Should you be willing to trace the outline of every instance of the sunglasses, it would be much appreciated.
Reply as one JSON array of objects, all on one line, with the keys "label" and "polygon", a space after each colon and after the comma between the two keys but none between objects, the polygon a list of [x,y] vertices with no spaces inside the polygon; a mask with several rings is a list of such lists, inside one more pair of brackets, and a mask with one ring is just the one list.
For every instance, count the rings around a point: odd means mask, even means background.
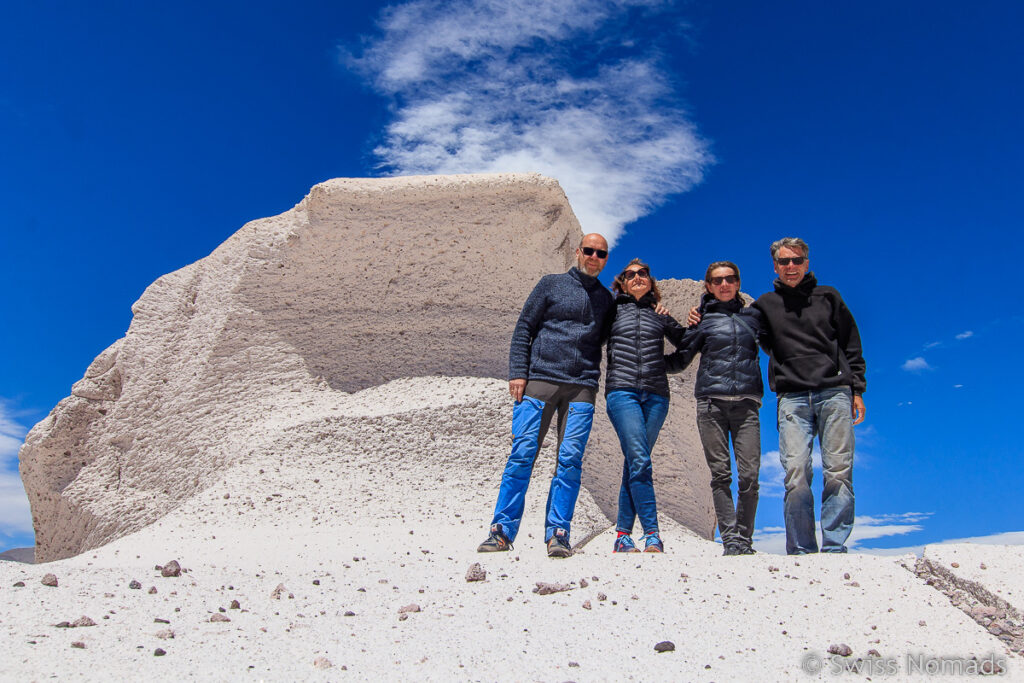
[{"label": "sunglasses", "polygon": [[649,270],[646,268],[642,268],[637,270],[630,270],[624,271],[622,275],[622,279],[627,282],[632,280],[638,276],[647,279],[649,278]]},{"label": "sunglasses", "polygon": [[591,256],[596,255],[600,259],[605,259],[608,255],[608,251],[600,249],[596,249],[591,247],[581,247],[583,254],[587,256]]},{"label": "sunglasses", "polygon": [[734,275],[730,275],[726,276],[722,276],[714,277],[710,278],[711,285],[718,286],[725,282],[729,284],[734,284],[738,281],[738,277]]},{"label": "sunglasses", "polygon": [[776,261],[777,265],[786,266],[791,263],[794,265],[802,265],[806,261],[806,257],[803,256],[799,257],[785,257],[777,258]]}]

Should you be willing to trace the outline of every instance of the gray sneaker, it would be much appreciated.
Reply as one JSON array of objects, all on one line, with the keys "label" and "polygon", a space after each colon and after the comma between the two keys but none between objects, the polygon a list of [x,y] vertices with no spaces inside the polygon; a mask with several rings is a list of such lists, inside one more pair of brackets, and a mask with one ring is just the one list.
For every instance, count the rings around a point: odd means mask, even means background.
[{"label": "gray sneaker", "polygon": [[513,546],[508,538],[504,535],[502,527],[499,523],[491,526],[489,537],[477,547],[477,552],[481,553],[488,552],[494,552],[507,551]]},{"label": "gray sneaker", "polygon": [[572,550],[568,540],[568,536],[565,530],[557,529],[547,543],[547,552],[549,557],[556,558],[566,558],[572,555]]}]

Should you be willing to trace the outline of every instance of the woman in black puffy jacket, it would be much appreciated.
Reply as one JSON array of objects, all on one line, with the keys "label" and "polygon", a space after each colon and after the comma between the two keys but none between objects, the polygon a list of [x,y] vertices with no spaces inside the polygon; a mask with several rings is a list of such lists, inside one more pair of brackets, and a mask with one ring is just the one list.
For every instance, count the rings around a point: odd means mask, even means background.
[{"label": "woman in black puffy jacket", "polygon": [[669,399],[664,340],[667,336],[677,347],[681,342],[685,331],[671,316],[657,314],[655,310],[661,296],[648,265],[634,258],[615,279],[612,288],[616,296],[614,317],[607,348],[606,403],[609,418],[618,435],[624,456],[623,478],[620,489],[615,552],[639,552],[631,537],[635,519],[639,517],[644,534],[641,539],[647,552],[663,552],[664,546],[659,534],[656,503],[652,475],[651,452],[668,411]]},{"label": "woman in black puffy jacket", "polygon": [[[765,331],[760,311],[744,305],[740,293],[740,276],[738,267],[732,262],[721,261],[710,264],[706,272],[705,283],[706,292],[701,300],[699,324],[689,327],[677,351],[667,359],[671,370],[683,370],[697,353],[701,354],[695,389],[698,428],[711,475],[712,496],[725,555],[753,554],[752,539],[758,496],[758,482],[760,459],[760,433],[758,412],[763,394],[758,345]],[[734,508],[731,490],[730,436],[733,444],[738,474],[738,499]]]}]

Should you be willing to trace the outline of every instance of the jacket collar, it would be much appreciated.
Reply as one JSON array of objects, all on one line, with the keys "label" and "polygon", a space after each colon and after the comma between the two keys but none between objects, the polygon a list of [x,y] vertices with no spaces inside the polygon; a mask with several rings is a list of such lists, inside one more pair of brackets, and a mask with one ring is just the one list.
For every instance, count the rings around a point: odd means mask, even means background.
[{"label": "jacket collar", "polygon": [[574,266],[567,272],[573,277],[579,281],[584,287],[590,289],[596,284],[599,284],[599,280],[595,277],[590,276],[583,272],[578,267]]},{"label": "jacket collar", "polygon": [[715,313],[734,314],[740,311],[743,307],[738,294],[734,299],[724,302],[717,299],[711,294],[707,292],[703,295],[700,309],[708,313]]},{"label": "jacket collar", "polygon": [[808,272],[800,283],[793,287],[786,285],[780,280],[776,279],[774,283],[775,291],[784,296],[795,296],[805,298],[809,298],[817,285],[817,281],[813,272]]},{"label": "jacket collar", "polygon": [[639,307],[648,307],[653,308],[657,303],[652,292],[647,292],[638,302],[631,294],[621,293],[617,294],[615,302],[619,305],[634,303]]}]

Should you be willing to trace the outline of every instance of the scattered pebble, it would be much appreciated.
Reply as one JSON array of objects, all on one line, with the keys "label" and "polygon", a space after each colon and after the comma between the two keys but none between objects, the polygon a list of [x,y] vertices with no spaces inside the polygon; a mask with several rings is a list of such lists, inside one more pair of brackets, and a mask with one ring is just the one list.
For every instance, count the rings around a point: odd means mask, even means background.
[{"label": "scattered pebble", "polygon": [[581,578],[580,581],[580,587],[582,588],[586,588],[589,586],[589,582],[587,582],[586,578]]},{"label": "scattered pebble", "polygon": [[982,570],[986,570],[987,568],[987,567],[985,563],[981,563],[980,562],[979,567]]},{"label": "scattered pebble", "polygon": [[162,629],[155,634],[156,637],[162,639],[173,639],[175,636],[175,632],[171,629]]},{"label": "scattered pebble", "polygon": [[319,657],[314,660],[313,665],[315,668],[323,670],[328,669],[334,667],[330,660],[325,657]]},{"label": "scattered pebble", "polygon": [[160,618],[159,617],[154,619],[154,623],[166,624],[170,624],[170,621],[166,619]]},{"label": "scattered pebble", "polygon": [[229,622],[232,620],[225,615],[220,613],[214,613],[209,620],[211,622]]},{"label": "scattered pebble", "polygon": [[881,657],[881,655],[878,650],[874,649],[870,649],[869,651],[868,649],[867,655],[873,657]]},{"label": "scattered pebble", "polygon": [[844,580],[848,580],[852,577],[851,576],[847,571],[843,576]]},{"label": "scattered pebble", "polygon": [[154,651],[154,656],[160,657],[166,655],[166,651],[161,648],[156,648]]},{"label": "scattered pebble", "polygon": [[15,583],[14,582],[13,587],[19,588],[17,587],[25,587],[25,583],[23,581],[19,581]]},{"label": "scattered pebble", "polygon": [[354,612],[352,611],[346,611],[343,616],[347,617],[351,617],[356,616]]},{"label": "scattered pebble", "polygon": [[157,594],[158,592],[157,588],[155,586],[151,586],[147,592],[152,595],[153,594]]},{"label": "scattered pebble", "polygon": [[568,666],[571,668],[579,668],[579,663],[574,661],[570,661],[569,663],[568,661]]},{"label": "scattered pebble", "polygon": [[399,608],[399,613],[416,613],[421,612],[421,607],[417,604],[413,603]]},{"label": "scattered pebble", "polygon": [[468,569],[465,576],[465,580],[468,582],[484,581],[486,578],[486,571],[482,568],[481,564],[477,562],[472,564]]},{"label": "scattered pebble", "polygon": [[237,600],[232,600],[229,606],[230,609],[240,609],[240,602]]},{"label": "scattered pebble", "polygon": [[960,566],[958,562],[952,562],[951,565],[952,568],[959,568]]},{"label": "scattered pebble", "polygon": [[130,581],[129,586],[128,584],[129,589],[136,590],[141,589],[142,586],[140,582],[134,579]]},{"label": "scattered pebble", "polygon": [[52,573],[48,573],[42,577],[41,581],[42,585],[50,587],[58,587],[58,580],[56,576]]},{"label": "scattered pebble", "polygon": [[172,560],[160,569],[161,575],[164,577],[179,577],[182,571],[180,565],[176,560]]},{"label": "scattered pebble", "polygon": [[841,643],[839,644],[833,644],[829,646],[828,653],[845,657],[852,655],[852,650],[846,643]]},{"label": "scattered pebble", "polygon": [[660,653],[665,652],[670,652],[675,650],[675,644],[671,641],[661,641],[654,646],[655,651]]},{"label": "scattered pebble", "polygon": [[81,641],[76,641],[71,643],[71,647],[73,648],[80,649],[85,649],[86,647],[85,643]]},{"label": "scattered pebble", "polygon": [[546,595],[559,592],[571,590],[573,587],[567,584],[542,582],[536,582],[536,587],[531,591],[540,595]]},{"label": "scattered pebble", "polygon": [[592,609],[592,606],[590,600],[585,600],[582,604],[583,609],[590,610]]},{"label": "scattered pebble", "polygon": [[922,627],[926,626],[926,621],[924,620],[920,620],[918,623],[919,626]]},{"label": "scattered pebble", "polygon": [[70,624],[71,627],[86,627],[95,626],[96,622],[87,616],[84,615]]},{"label": "scattered pebble", "polygon": [[597,596],[596,596],[598,601],[603,601],[607,600],[607,595],[602,592],[598,592]]},{"label": "scattered pebble", "polygon": [[278,586],[272,591],[270,595],[271,599],[281,600],[283,594],[287,591],[286,587],[282,584],[278,584]]}]

